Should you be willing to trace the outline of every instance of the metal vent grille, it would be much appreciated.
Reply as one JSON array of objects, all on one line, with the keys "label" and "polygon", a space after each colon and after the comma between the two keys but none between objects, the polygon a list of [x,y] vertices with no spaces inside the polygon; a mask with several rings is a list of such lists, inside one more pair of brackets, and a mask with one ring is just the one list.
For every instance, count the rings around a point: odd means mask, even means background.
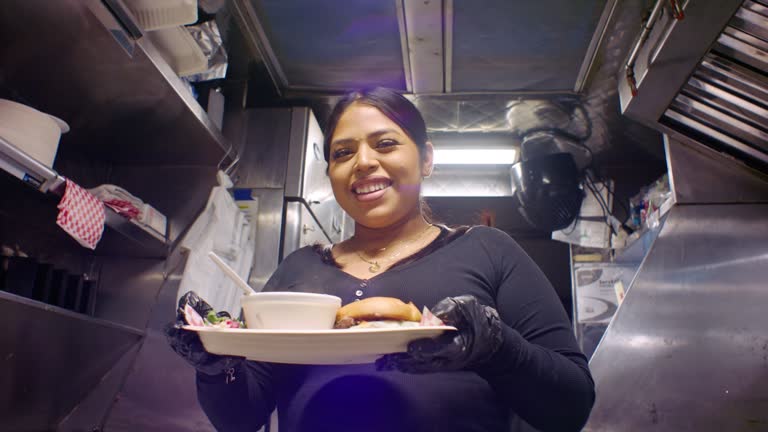
[{"label": "metal vent grille", "polygon": [[768,0],[746,0],[720,35],[710,52],[706,54],[682,89],[660,119],[661,123],[689,137],[715,148],[763,165],[768,164]]}]

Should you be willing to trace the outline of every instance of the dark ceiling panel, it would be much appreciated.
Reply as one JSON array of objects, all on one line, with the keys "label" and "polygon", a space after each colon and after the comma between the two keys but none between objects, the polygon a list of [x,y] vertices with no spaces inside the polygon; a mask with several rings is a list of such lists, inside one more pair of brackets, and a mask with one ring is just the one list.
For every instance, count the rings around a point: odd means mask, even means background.
[{"label": "dark ceiling panel", "polygon": [[347,0],[304,0],[287,2],[283,0],[252,0],[253,5],[266,32],[267,37],[291,88],[311,87],[352,89],[365,86],[380,85],[405,90],[405,80],[395,1]]},{"label": "dark ceiling panel", "polygon": [[536,1],[484,0],[481,8],[476,1],[454,0],[452,88],[453,92],[472,91],[573,91],[578,73],[605,4],[606,0],[542,0]]}]

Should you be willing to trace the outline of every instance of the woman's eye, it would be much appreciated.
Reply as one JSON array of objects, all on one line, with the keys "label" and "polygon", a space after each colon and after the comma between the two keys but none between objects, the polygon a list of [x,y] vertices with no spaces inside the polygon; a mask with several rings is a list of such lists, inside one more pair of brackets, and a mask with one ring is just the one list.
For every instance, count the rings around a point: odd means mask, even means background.
[{"label": "woman's eye", "polygon": [[379,148],[384,148],[391,147],[397,145],[396,141],[389,139],[385,139],[387,140],[382,140],[377,143],[376,147]]},{"label": "woman's eye", "polygon": [[336,159],[342,158],[351,154],[352,153],[349,149],[343,148],[342,149],[338,149],[333,152],[333,158]]}]

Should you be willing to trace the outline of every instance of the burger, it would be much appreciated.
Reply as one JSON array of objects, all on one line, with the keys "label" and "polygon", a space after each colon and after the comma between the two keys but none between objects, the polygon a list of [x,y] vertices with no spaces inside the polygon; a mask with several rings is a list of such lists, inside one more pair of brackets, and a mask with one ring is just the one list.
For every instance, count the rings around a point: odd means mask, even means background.
[{"label": "burger", "polygon": [[418,327],[423,316],[412,302],[406,303],[396,298],[388,297],[371,297],[353,302],[342,307],[337,311],[335,327],[339,329],[358,328],[387,328]]}]

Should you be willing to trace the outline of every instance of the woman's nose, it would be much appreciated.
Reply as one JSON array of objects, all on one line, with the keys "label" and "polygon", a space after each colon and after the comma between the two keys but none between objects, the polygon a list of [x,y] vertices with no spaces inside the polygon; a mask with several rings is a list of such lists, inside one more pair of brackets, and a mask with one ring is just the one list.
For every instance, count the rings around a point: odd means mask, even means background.
[{"label": "woman's nose", "polygon": [[366,146],[360,146],[357,156],[357,161],[355,166],[356,172],[366,172],[371,171],[377,168],[379,164],[377,157],[376,152]]}]

